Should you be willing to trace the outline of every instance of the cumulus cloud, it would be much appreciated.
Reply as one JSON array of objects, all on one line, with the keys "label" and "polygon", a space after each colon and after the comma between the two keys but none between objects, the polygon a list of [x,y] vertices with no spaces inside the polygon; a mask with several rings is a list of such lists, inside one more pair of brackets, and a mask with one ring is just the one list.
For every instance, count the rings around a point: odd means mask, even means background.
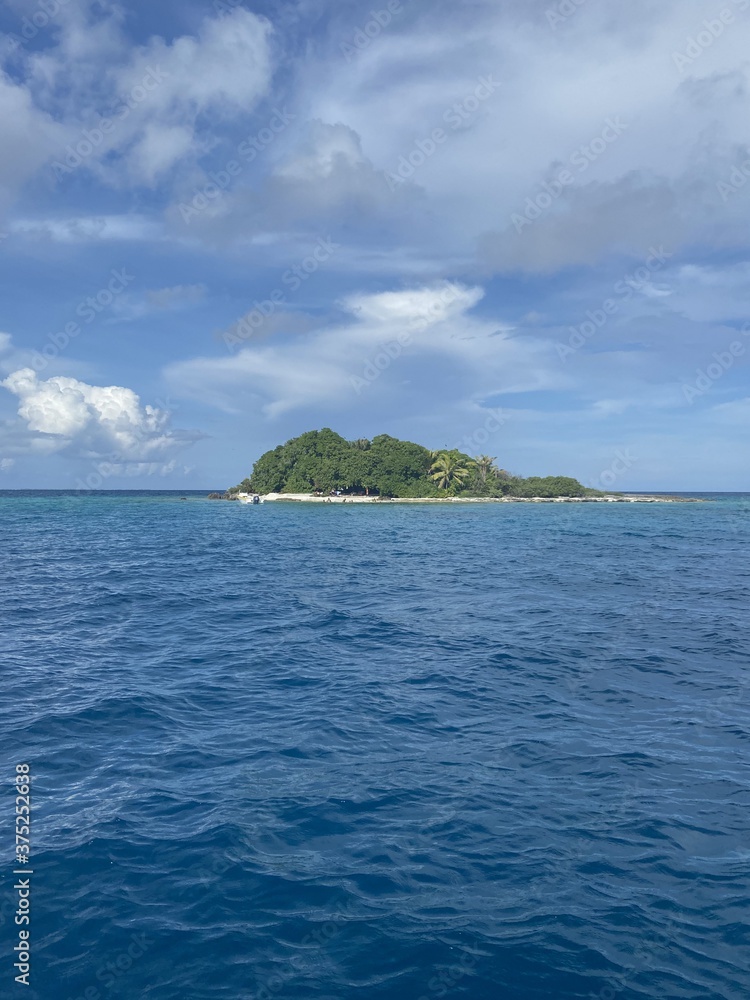
[{"label": "cumulus cloud", "polygon": [[170,412],[148,405],[142,406],[139,397],[130,389],[117,386],[94,386],[73,378],[59,376],[41,381],[31,368],[14,371],[0,384],[19,399],[18,413],[23,429],[43,450],[64,451],[70,455],[94,458],[109,457],[128,463],[161,460],[195,440],[195,433],[170,430]]}]

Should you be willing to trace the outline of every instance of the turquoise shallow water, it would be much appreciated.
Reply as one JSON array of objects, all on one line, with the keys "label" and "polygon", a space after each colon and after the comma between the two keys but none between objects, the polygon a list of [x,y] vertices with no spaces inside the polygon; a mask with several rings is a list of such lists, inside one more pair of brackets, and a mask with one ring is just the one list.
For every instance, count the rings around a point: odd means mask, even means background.
[{"label": "turquoise shallow water", "polygon": [[[11,843],[13,764],[29,760],[33,771],[32,987],[16,987],[6,957],[2,992],[47,1000],[74,998],[361,1000],[596,998],[746,998],[750,992],[747,916],[750,899],[748,649],[750,497],[731,496],[701,505],[504,505],[440,507],[241,506],[167,494],[77,496],[0,494],[2,537],[0,727],[7,782],[4,842]],[[11,852],[5,847],[0,930],[5,952],[13,942]]]}]

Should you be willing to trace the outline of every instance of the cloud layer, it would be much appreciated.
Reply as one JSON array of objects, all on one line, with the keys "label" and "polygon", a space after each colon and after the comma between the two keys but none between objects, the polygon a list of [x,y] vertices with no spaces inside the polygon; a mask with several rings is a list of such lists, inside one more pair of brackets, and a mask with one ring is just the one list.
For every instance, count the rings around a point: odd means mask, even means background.
[{"label": "cloud layer", "polygon": [[33,369],[25,368],[13,372],[0,384],[18,398],[18,416],[34,441],[49,453],[63,450],[80,457],[93,459],[105,457],[124,463],[161,461],[195,439],[195,435],[169,430],[170,414],[149,405],[142,406],[139,397],[130,389],[117,386],[93,386],[73,378],[55,377],[40,381]]},{"label": "cloud layer", "polygon": [[[57,463],[117,452],[130,470],[159,461],[166,469],[186,437],[138,400],[169,389],[187,423],[207,428],[220,444],[193,446],[208,481],[233,480],[238,438],[257,453],[282,435],[330,422],[353,434],[389,431],[439,444],[470,434],[500,407],[514,416],[498,433],[518,471],[543,471],[591,452],[606,470],[608,456],[637,444],[632,486],[673,465],[686,477],[701,465],[736,477],[748,395],[746,357],[730,350],[749,317],[750,146],[746,124],[750,77],[750,0],[728,0],[713,13],[699,0],[616,0],[606,4],[535,0],[474,0],[470,5],[389,3],[387,17],[364,0],[334,6],[314,0],[255,5],[104,6],[92,0],[69,0],[30,37],[20,36],[29,5],[9,0],[0,24],[20,38],[15,47],[0,33],[0,113],[6,138],[0,153],[0,256],[6,283],[4,328],[16,331],[16,346],[0,337],[0,374],[10,377],[0,398],[0,459],[52,453]],[[65,344],[40,376],[19,375],[59,333],[106,273],[123,268],[134,277],[125,294]],[[248,331],[240,320],[263,303],[268,315]]]}]

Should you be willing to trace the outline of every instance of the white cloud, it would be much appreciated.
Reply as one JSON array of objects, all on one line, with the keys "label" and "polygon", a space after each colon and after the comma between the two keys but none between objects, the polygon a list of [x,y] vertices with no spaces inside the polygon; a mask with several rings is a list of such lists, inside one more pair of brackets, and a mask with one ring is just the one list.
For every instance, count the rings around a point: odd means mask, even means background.
[{"label": "white cloud", "polygon": [[151,122],[146,125],[140,138],[135,141],[129,155],[131,170],[134,177],[139,178],[147,185],[153,186],[159,178],[190,151],[193,145],[194,137],[192,129],[180,125],[166,126],[156,122]]},{"label": "white cloud", "polygon": [[166,79],[154,92],[154,108],[164,116],[176,112],[184,114],[211,111],[224,118],[240,112],[246,113],[267,88],[271,73],[269,39],[271,32],[271,22],[238,6],[226,16],[204,19],[197,37],[183,36],[168,44],[162,38],[155,38],[134,53],[131,62],[116,73],[121,92],[137,86],[150,69],[157,67]]},{"label": "white cloud", "polygon": [[[553,345],[530,338],[513,338],[509,327],[470,314],[482,297],[482,289],[445,283],[393,292],[353,295],[341,303],[347,318],[342,324],[326,325],[281,345],[248,346],[223,359],[198,358],[170,365],[165,373],[175,391],[233,412],[249,405],[260,405],[268,416],[276,416],[292,409],[325,402],[345,408],[358,405],[357,385],[366,367],[388,345],[399,345],[397,356],[382,378],[373,379],[370,391],[377,393],[401,386],[405,377],[399,366],[428,355],[453,367],[455,378],[472,381],[471,397],[478,398],[496,392],[515,392],[533,389],[560,379],[559,366],[553,362]],[[456,381],[456,396],[467,389]]]},{"label": "white cloud", "polygon": [[[675,293],[672,308],[695,322],[717,322],[746,320],[750,309],[750,261],[741,261],[720,265],[686,265],[678,269],[675,279]],[[750,326],[745,322],[745,327],[750,333]]]},{"label": "white cloud", "polygon": [[347,125],[313,120],[302,129],[291,148],[282,152],[264,177],[251,183],[241,179],[217,199],[185,218],[185,208],[209,178],[193,179],[168,212],[175,234],[182,238],[203,238],[211,242],[230,243],[236,240],[264,245],[281,240],[284,250],[303,233],[319,235],[321,229],[330,230],[333,225],[350,227],[352,218],[363,222],[378,219],[389,228],[403,227],[407,218],[417,227],[424,228],[418,213],[420,200],[414,193],[389,189],[385,171],[377,168],[363,152],[360,136]]},{"label": "white cloud", "polygon": [[353,130],[341,124],[328,125],[316,120],[312,125],[307,141],[294,156],[281,164],[277,172],[277,176],[302,181],[318,181],[332,176],[339,167],[358,168],[366,163],[359,138]]},{"label": "white cloud", "polygon": [[740,426],[745,432],[750,422],[750,396],[745,398],[737,399],[730,402],[719,404],[712,408],[712,414],[725,423]]},{"label": "white cloud", "polygon": [[158,223],[141,214],[131,214],[30,219],[22,218],[10,223],[9,228],[10,233],[29,238],[46,238],[56,243],[74,244],[101,241],[121,242],[157,240],[161,237],[161,228]]},{"label": "white cloud", "polygon": [[[37,168],[44,159],[53,159],[56,177],[63,178],[76,169],[92,170],[105,183],[156,185],[181,161],[198,158],[232,120],[247,115],[267,92],[271,77],[270,22],[238,6],[224,17],[205,18],[194,36],[183,35],[168,42],[155,36],[142,46],[132,45],[122,31],[123,13],[114,7],[103,17],[88,10],[87,3],[60,9],[56,22],[59,44],[26,54],[23,64],[26,74],[23,86],[9,89],[15,104],[3,117],[15,123],[19,145],[34,143],[39,147],[30,165]],[[25,179],[29,173],[28,165],[14,152]],[[45,138],[53,128],[51,114],[61,123]],[[3,109],[4,92],[0,86],[0,114]]]},{"label": "white cloud", "polygon": [[0,332],[0,374],[7,374],[29,363],[30,363],[30,352],[18,349],[13,343],[11,335],[4,332]]},{"label": "white cloud", "polygon": [[31,368],[14,371],[0,385],[19,398],[18,415],[23,423],[23,429],[42,450],[65,451],[69,454],[88,457],[114,456],[122,461],[135,462],[160,459],[196,439],[196,435],[169,429],[170,413],[148,405],[142,407],[139,397],[130,389],[117,386],[94,386],[73,378],[56,376],[42,382]]},{"label": "white cloud", "polygon": [[192,285],[181,285],[148,290],[144,293],[122,294],[112,306],[115,317],[113,322],[119,323],[127,322],[159,312],[178,310],[200,302],[205,298],[207,287],[201,283]]},{"label": "white cloud", "polygon": [[[553,271],[569,265],[595,263],[615,250],[641,256],[651,242],[668,243],[676,250],[703,240],[726,246],[743,242],[750,217],[750,185],[723,201],[716,188],[748,154],[745,122],[750,73],[745,55],[750,37],[750,21],[737,2],[727,29],[681,72],[674,58],[702,28],[706,15],[700,0],[666,0],[656,7],[634,0],[627,13],[585,3],[553,31],[543,2],[475,2],[469,11],[439,2],[420,12],[401,11],[365,50],[346,60],[339,46],[354,30],[348,10],[331,17],[328,39],[318,33],[301,57],[288,52],[289,85],[285,90],[294,123],[249,165],[241,161],[242,175],[186,229],[176,208],[228,161],[208,157],[218,142],[259,130],[249,115],[273,87],[272,28],[267,20],[241,7],[199,23],[194,34],[133,45],[125,36],[123,13],[114,8],[94,16],[86,3],[64,5],[56,19],[57,44],[25,54],[25,85],[8,84],[14,104],[5,116],[18,128],[18,141],[7,143],[17,184],[35,172],[55,138],[59,155],[105,114],[115,125],[80,165],[115,186],[175,184],[165,197],[181,237],[204,238],[213,245],[278,239],[285,246],[321,229],[348,228],[351,260],[371,263],[383,247],[397,247],[400,259],[475,259],[493,271]],[[575,181],[533,226],[518,234],[509,220],[583,147],[595,140],[610,117],[628,123],[622,135],[583,169],[573,168]],[[408,182],[391,191],[385,178],[439,127],[448,138],[415,169]],[[456,120],[454,108],[470,100],[480,78],[493,78],[494,93]],[[55,239],[94,235],[63,223],[49,229]],[[312,7],[302,4],[295,17],[313,17]],[[290,23],[286,13],[276,12],[280,30]]]},{"label": "white cloud", "polygon": [[28,89],[13,80],[0,69],[0,118],[3,135],[0,147],[0,213],[8,209],[24,184],[54,153],[64,141],[65,129],[47,113],[36,106]]},{"label": "white cloud", "polygon": [[[705,7],[699,0],[668,0],[656,6],[635,0],[626,11],[591,3],[578,7],[558,30],[552,30],[546,15],[552,3],[474,3],[469,10],[437,2],[428,10],[402,13],[366,49],[348,60],[323,49],[319,60],[308,51],[300,68],[298,112],[319,120],[317,151],[310,152],[304,136],[279,173],[311,184],[310,198],[297,209],[295,200],[269,194],[265,224],[291,229],[290,208],[303,225],[319,210],[332,220],[351,203],[352,177],[359,177],[362,191],[365,167],[378,180],[411,153],[418,163],[406,185],[356,201],[359,229],[351,241],[372,242],[374,233],[388,232],[393,244],[454,254],[478,251],[480,263],[495,271],[554,271],[570,265],[597,263],[613,252],[641,256],[652,242],[670,244],[675,251],[703,240],[718,246],[743,244],[750,216],[750,186],[723,203],[716,185],[747,157],[745,117],[750,75],[746,54],[750,38],[750,20],[739,3],[731,5],[732,23],[681,73],[673,57],[704,29]],[[517,233],[510,220],[567,166],[575,180],[534,226]],[[580,149],[596,142],[610,118],[627,124],[602,155],[581,159]],[[490,74],[498,84],[495,92],[478,107],[467,101],[481,77]],[[420,157],[419,148],[438,127],[448,136],[433,153]],[[455,104],[464,105],[460,127],[453,128]],[[244,199],[230,194],[228,218]],[[337,186],[328,190],[327,177],[336,174]],[[337,129],[324,142],[322,129]],[[344,141],[347,129],[358,145]]]}]

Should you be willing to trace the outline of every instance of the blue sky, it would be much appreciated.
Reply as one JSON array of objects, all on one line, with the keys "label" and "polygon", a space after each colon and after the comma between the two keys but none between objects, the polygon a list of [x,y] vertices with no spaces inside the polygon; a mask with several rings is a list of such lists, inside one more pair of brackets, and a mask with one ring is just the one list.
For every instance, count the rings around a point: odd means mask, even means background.
[{"label": "blue sky", "polygon": [[749,490],[750,154],[747,137],[750,2],[517,0],[242,3],[124,3],[6,0],[0,19],[0,265],[0,488],[220,488],[243,479],[261,452],[305,430],[329,425],[351,439],[387,432],[434,448],[459,445],[519,474],[570,474],[593,486],[622,489]]}]

